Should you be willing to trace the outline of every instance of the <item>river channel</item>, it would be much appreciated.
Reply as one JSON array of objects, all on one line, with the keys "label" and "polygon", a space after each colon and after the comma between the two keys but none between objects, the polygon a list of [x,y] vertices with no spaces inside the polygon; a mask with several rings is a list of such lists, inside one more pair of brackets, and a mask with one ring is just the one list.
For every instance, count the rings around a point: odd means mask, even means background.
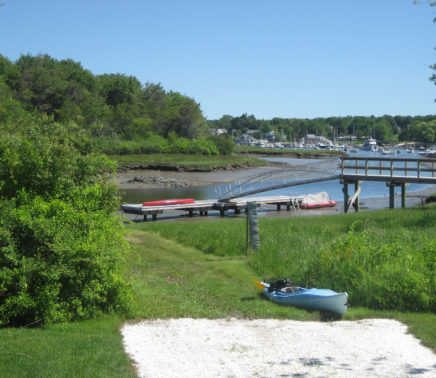
[{"label": "river channel", "polygon": [[[205,186],[162,188],[143,188],[139,187],[122,189],[120,192],[123,203],[141,203],[145,201],[149,201],[172,198],[192,198],[196,200],[205,200],[218,198],[217,185],[205,185]],[[277,195],[296,196],[324,191],[334,200],[339,202],[343,200],[343,187],[338,180],[322,182],[296,186],[274,190],[255,195],[256,196],[270,196]],[[389,198],[389,190],[384,182],[363,182],[361,186],[361,190],[360,199],[377,198]],[[305,159],[281,157],[264,157],[264,159],[270,162],[286,164],[293,166],[313,163],[315,159]],[[407,188],[407,193],[412,193],[428,189],[431,185],[421,184],[410,184]],[[363,157],[369,156],[376,157],[382,157],[383,155],[377,152],[358,151],[349,155]],[[417,155],[408,153],[406,150],[399,150],[397,158],[411,158],[418,157]],[[255,174],[258,169],[240,171],[241,176],[247,177],[249,175]],[[223,182],[225,181],[226,172],[222,172]],[[399,193],[400,188],[396,188],[396,193]],[[159,174],[165,176],[165,171]],[[217,173],[214,173],[216,182]]]}]

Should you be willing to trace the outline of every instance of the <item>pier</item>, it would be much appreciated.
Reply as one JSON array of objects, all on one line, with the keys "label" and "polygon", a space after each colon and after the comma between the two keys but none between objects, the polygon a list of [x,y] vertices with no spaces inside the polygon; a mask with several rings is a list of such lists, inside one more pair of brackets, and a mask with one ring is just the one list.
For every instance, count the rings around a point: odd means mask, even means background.
[{"label": "pier", "polygon": [[177,211],[184,212],[191,216],[197,213],[201,216],[207,216],[210,211],[219,211],[220,215],[224,216],[227,211],[232,210],[236,215],[247,208],[247,202],[255,202],[258,207],[265,205],[275,205],[278,211],[281,210],[282,205],[287,210],[299,210],[299,205],[298,203],[299,197],[283,196],[270,196],[265,197],[236,198],[226,201],[221,201],[217,199],[211,200],[203,200],[195,201],[195,203],[189,204],[154,206],[144,206],[141,204],[127,204],[122,206],[123,212],[125,213],[143,216],[144,221],[147,221],[150,215],[152,220],[156,220],[158,215],[171,211]]},{"label": "pier", "polygon": [[[363,157],[342,157],[341,159],[339,180],[343,186],[344,200],[344,212],[348,212],[352,205],[357,212],[359,209],[359,195],[361,191],[360,185],[364,181],[380,181],[385,182],[389,190],[389,208],[394,208],[395,191],[395,187],[401,187],[401,207],[406,208],[406,188],[411,183],[436,185],[436,159],[389,158]],[[354,186],[354,195],[350,198],[349,185]]]},{"label": "pier", "polygon": [[[352,207],[359,212],[359,196],[361,192],[361,182],[366,181],[380,181],[385,182],[389,192],[389,208],[394,208],[395,188],[401,187],[401,207],[406,208],[406,187],[411,183],[436,185],[436,160],[427,158],[422,159],[404,158],[356,157],[349,156],[336,159],[327,159],[313,163],[300,165],[251,176],[244,179],[230,182],[217,186],[216,191],[218,198],[210,200],[200,200],[190,204],[155,206],[144,206],[140,204],[127,204],[122,206],[124,213],[141,215],[145,222],[150,215],[152,220],[156,220],[158,215],[173,210],[184,212],[191,216],[198,212],[200,216],[206,216],[212,210],[219,211],[221,216],[231,209],[236,214],[247,208],[247,202],[255,202],[259,207],[263,205],[276,205],[278,211],[283,206],[288,210],[299,210],[299,198],[288,196],[249,197],[248,196],[281,188],[331,180],[338,180],[343,185],[344,201],[344,212],[348,212]],[[354,189],[354,193],[350,193],[350,184]]]}]

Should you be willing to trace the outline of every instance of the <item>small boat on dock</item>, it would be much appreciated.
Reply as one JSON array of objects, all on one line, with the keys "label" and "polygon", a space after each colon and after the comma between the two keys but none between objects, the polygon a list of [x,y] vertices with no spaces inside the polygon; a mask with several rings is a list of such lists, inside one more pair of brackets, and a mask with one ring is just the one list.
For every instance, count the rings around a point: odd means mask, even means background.
[{"label": "small boat on dock", "polygon": [[262,289],[265,296],[272,301],[279,304],[293,306],[309,310],[313,310],[326,311],[342,315],[347,311],[348,301],[348,295],[346,292],[338,293],[329,289],[324,289],[312,288],[310,289],[289,285],[292,281],[284,279],[282,280],[277,280],[270,284],[263,282],[259,282],[255,281],[256,286]]},{"label": "small boat on dock", "polygon": [[158,206],[173,205],[186,204],[190,204],[195,203],[195,199],[167,199],[165,200],[159,200],[153,201],[143,202],[143,206]]},{"label": "small boat on dock", "polygon": [[301,196],[301,200],[299,202],[299,208],[302,209],[311,209],[328,207],[332,207],[336,205],[336,201],[332,200],[326,192],[318,192],[320,193],[308,194]]}]

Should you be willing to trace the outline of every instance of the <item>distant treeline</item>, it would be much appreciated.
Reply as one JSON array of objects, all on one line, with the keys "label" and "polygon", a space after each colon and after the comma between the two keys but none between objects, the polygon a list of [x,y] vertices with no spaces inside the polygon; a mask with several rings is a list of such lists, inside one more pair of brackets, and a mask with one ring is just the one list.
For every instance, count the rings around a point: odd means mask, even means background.
[{"label": "distant treeline", "polygon": [[240,118],[227,115],[218,120],[209,121],[210,127],[218,129],[226,129],[228,134],[235,137],[250,130],[259,130],[257,137],[263,138],[267,132],[273,131],[277,140],[297,141],[308,134],[321,135],[333,140],[338,137],[353,136],[359,139],[371,136],[381,141],[410,141],[430,143],[436,143],[436,115],[418,116],[393,116],[385,115],[381,117],[369,116],[357,116],[335,117],[308,119],[284,118],[274,118],[270,120],[258,120],[252,115],[243,114]]},{"label": "distant treeline", "polygon": [[[30,114],[45,114],[58,123],[72,122],[89,131],[108,153],[168,152],[198,152],[206,154],[229,153],[230,146],[223,141],[225,137],[210,139],[211,129],[227,129],[227,138],[244,133],[248,130],[258,130],[258,137],[262,138],[270,131],[274,130],[277,140],[296,141],[308,134],[323,135],[331,139],[342,136],[353,135],[359,138],[371,136],[384,141],[412,141],[434,143],[436,132],[436,116],[393,116],[373,117],[355,116],[308,119],[284,118],[274,118],[270,120],[258,120],[252,115],[244,114],[238,117],[227,115],[218,120],[206,120],[199,105],[194,99],[174,91],[166,91],[161,85],[148,82],[143,84],[135,77],[118,73],[112,74],[95,75],[71,59],[57,60],[47,55],[23,55],[14,62],[0,55],[0,122],[14,122]],[[209,144],[210,140],[220,143],[215,148]],[[151,139],[155,145],[150,152]],[[195,143],[201,139],[200,147]]]}]

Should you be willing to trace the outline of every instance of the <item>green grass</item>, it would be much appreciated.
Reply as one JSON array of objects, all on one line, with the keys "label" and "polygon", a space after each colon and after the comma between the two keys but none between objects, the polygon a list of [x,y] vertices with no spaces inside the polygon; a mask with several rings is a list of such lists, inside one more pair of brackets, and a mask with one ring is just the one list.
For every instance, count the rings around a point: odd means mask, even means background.
[{"label": "green grass", "polygon": [[[422,311],[436,311],[436,237],[436,212],[434,207],[429,207],[424,211],[420,209],[392,210],[317,217],[298,217],[270,219],[259,219],[261,246],[259,252],[253,255],[248,263],[252,270],[262,277],[270,278],[290,277],[299,285],[307,287],[328,287],[338,291],[348,291],[352,303],[376,309],[392,309]],[[184,224],[155,222],[146,226],[148,230],[158,232],[163,236],[197,248],[205,253],[226,257],[244,256],[246,252],[246,224],[242,218],[234,221],[222,220],[214,222],[198,222],[190,224],[189,230]]]},{"label": "green grass", "polygon": [[134,312],[137,317],[158,318],[181,317],[207,318],[240,317],[257,318],[272,317],[302,319],[319,319],[319,315],[316,311],[310,314],[302,310],[272,306],[270,302],[261,299],[259,290],[252,282],[258,278],[248,267],[244,258],[223,259],[217,256],[205,254],[194,248],[181,245],[174,241],[166,239],[155,233],[134,229],[129,237],[134,247],[129,255],[130,276],[133,280],[136,295]]},{"label": "green grass", "polygon": [[347,154],[341,151],[329,150],[309,150],[297,149],[293,150],[285,149],[269,149],[260,147],[250,146],[235,146],[234,152],[241,154],[254,154],[275,156],[298,157],[310,158],[322,157],[343,156]]},{"label": "green grass", "polygon": [[31,329],[23,328],[6,328],[0,329],[0,376],[9,378],[18,377],[57,377],[132,377],[136,376],[128,358],[123,351],[119,327],[121,323],[119,319],[104,318],[100,319],[75,323],[61,324],[40,328]]},{"label": "green grass", "polygon": [[233,168],[252,167],[266,165],[267,162],[253,157],[249,157],[236,154],[227,156],[208,156],[184,154],[143,154],[139,155],[110,155],[110,158],[115,161],[121,166],[137,166],[145,168],[151,166],[174,167],[188,171],[196,170],[209,171],[220,168],[229,169]]},{"label": "green grass", "polygon": [[[424,209],[379,211],[318,217],[298,217],[275,219],[259,219],[261,250],[245,259],[245,221],[241,219],[183,223],[171,222],[150,222],[128,226],[130,250],[126,251],[129,269],[127,273],[133,286],[135,306],[125,319],[190,317],[197,318],[272,318],[319,321],[329,320],[317,311],[311,312],[290,307],[279,306],[263,298],[253,281],[269,277],[290,277],[296,282],[306,279],[302,272],[312,272],[314,256],[330,256],[327,252],[335,251],[335,245],[349,235],[361,235],[369,229],[375,245],[385,245],[404,240],[405,245],[424,253],[426,245],[430,264],[436,257],[434,247],[436,220],[436,207],[429,206]],[[89,321],[48,326],[40,329],[8,328],[0,329],[0,377],[72,377],[76,376],[103,377],[130,377],[135,375],[129,360],[124,353],[119,329],[124,319],[106,317]],[[410,332],[421,339],[423,343],[436,351],[436,313],[429,311],[383,310],[352,304],[342,319],[353,320],[368,318],[392,318],[407,324]],[[364,242],[361,253],[375,252]],[[402,259],[401,248],[397,249],[398,256]]]}]

